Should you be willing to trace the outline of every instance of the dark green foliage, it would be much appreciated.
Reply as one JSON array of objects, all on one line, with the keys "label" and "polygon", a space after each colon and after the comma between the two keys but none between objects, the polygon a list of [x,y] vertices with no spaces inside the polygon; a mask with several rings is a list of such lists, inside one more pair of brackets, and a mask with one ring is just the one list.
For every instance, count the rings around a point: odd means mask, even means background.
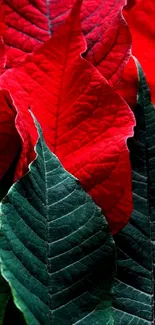
[{"label": "dark green foliage", "polygon": [[114,310],[113,314],[116,325],[152,325],[154,320],[154,283],[153,260],[153,243],[155,239],[155,111],[154,107],[151,103],[150,94],[143,72],[138,62],[136,61],[139,77],[138,103],[134,111],[136,119],[135,135],[128,143],[130,152],[133,175],[133,196],[134,210],[129,223],[120,233],[115,236],[116,245],[117,247],[118,259],[117,263],[118,267],[117,276],[115,287],[115,293]]},{"label": "dark green foliage", "polygon": [[33,325],[67,325],[71,324],[90,325],[94,324],[103,325],[113,325],[113,320],[111,313],[111,289],[115,264],[115,246],[106,221],[99,207],[95,205],[90,197],[82,189],[78,181],[64,169],[55,155],[50,152],[43,139],[41,131],[38,125],[40,136],[36,148],[37,158],[30,166],[28,174],[12,186],[1,205],[2,214],[1,218],[2,228],[1,247],[0,254],[2,262],[1,270],[3,275],[10,284],[16,305],[23,312],[28,324]]}]

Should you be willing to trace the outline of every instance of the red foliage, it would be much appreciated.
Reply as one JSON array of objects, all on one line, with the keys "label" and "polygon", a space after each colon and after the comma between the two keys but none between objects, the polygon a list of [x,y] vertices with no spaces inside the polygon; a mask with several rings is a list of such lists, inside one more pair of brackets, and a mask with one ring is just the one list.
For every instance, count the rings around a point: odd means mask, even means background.
[{"label": "red foliage", "polygon": [[[152,99],[155,104],[155,77],[154,79],[155,71],[155,26],[154,22],[155,18],[155,4],[154,0],[136,0],[133,2],[128,0],[128,5],[124,11],[124,16],[129,26],[132,36],[132,52],[134,56],[138,59],[144,71],[149,85],[151,90]],[[127,101],[130,105],[134,106],[136,102],[137,88],[137,73],[136,68],[133,68],[133,62],[130,61],[124,72],[123,80],[121,86],[121,94]]]},{"label": "red foliage", "polygon": [[80,56],[86,49],[85,41],[81,33],[80,24],[78,17],[79,8],[75,7],[65,24],[57,28],[51,39],[17,66],[9,70],[2,75],[0,81],[0,86],[9,89],[18,111],[18,117],[15,123],[23,141],[23,148],[16,174],[19,178],[27,169],[27,165],[34,157],[33,146],[36,142],[37,134],[28,110],[29,105],[42,127],[46,141],[51,150],[58,155],[65,168],[79,178],[85,190],[89,192],[95,201],[103,210],[114,233],[121,229],[127,222],[131,214],[132,208],[131,171],[128,150],[126,144],[127,138],[132,136],[134,121],[133,116],[129,108],[119,95],[115,93],[107,82],[96,69]]},{"label": "red foliage", "polygon": [[[83,2],[81,14],[82,29],[87,42],[87,51],[84,55],[85,58],[95,66],[96,66],[101,73],[108,81],[111,86],[116,87],[117,83],[122,75],[123,69],[130,55],[131,37],[127,26],[122,16],[122,7],[126,4],[126,0],[92,0],[94,1],[87,0]],[[75,1],[71,0],[52,0],[51,11],[52,26],[54,28],[63,21]]]},{"label": "red foliage", "polygon": [[[81,13],[82,28],[87,42],[88,48],[85,56],[93,65],[97,66],[102,75],[108,80],[111,85],[115,87],[122,74],[123,69],[130,55],[131,37],[127,26],[122,18],[121,12],[126,0],[85,0],[83,3]],[[52,0],[46,1],[38,0],[34,1],[24,0],[2,0],[2,6],[5,12],[6,30],[4,37],[7,53],[7,62],[6,67],[13,67],[18,61],[22,60],[24,55],[32,52],[51,36],[51,34],[58,24],[63,23],[66,17],[69,13],[75,2],[75,0]]]},{"label": "red foliage", "polygon": [[5,53],[4,36],[6,31],[6,27],[4,21],[4,13],[2,8],[1,7],[0,14],[0,75],[4,70],[6,58]]},{"label": "red foliage", "polygon": [[117,89],[117,93],[121,96],[122,96],[125,101],[127,102],[130,107],[134,109],[135,106],[137,102],[138,81],[138,77],[137,70],[134,59],[131,57],[129,61],[124,70],[123,76],[121,81]]}]

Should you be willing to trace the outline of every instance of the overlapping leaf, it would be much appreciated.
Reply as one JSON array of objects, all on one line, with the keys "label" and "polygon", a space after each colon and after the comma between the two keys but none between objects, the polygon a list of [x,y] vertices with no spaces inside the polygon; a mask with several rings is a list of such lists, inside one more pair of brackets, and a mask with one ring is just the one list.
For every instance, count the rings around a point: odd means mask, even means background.
[{"label": "overlapping leaf", "polygon": [[[35,157],[30,149],[31,143],[36,144],[37,133],[27,111],[30,105],[44,131],[46,141],[51,150],[56,153],[67,170],[79,178],[86,191],[90,193],[95,201],[103,210],[110,223],[111,229],[115,232],[122,228],[127,222],[131,214],[132,208],[130,164],[125,140],[132,135],[134,122],[133,116],[128,106],[112,89],[103,77],[99,74],[97,70],[81,57],[81,52],[85,51],[85,42],[81,34],[79,19],[79,1],[64,25],[59,27],[50,40],[45,43],[42,47],[15,68],[9,70],[1,76],[0,86],[9,89],[18,111],[18,116],[16,124],[23,141],[23,151],[17,171],[17,177],[21,176],[27,169],[27,164]],[[28,131],[30,139],[26,138]]]},{"label": "overlapping leaf", "polygon": [[111,313],[111,301],[110,297],[115,263],[115,255],[114,242],[109,232],[109,228],[100,208],[95,205],[89,195],[85,193],[76,179],[64,169],[55,155],[50,152],[43,139],[42,133],[39,128],[40,137],[36,146],[37,158],[30,166],[28,174],[12,186],[1,205],[1,230],[2,234],[0,244],[1,269],[3,275],[11,286],[16,304],[24,314],[28,324],[38,325],[57,324],[62,325],[83,324],[113,324]]},{"label": "overlapping leaf", "polygon": [[[1,140],[0,145],[0,202],[6,194],[9,188],[12,184],[14,176],[16,157],[19,153],[20,149],[20,138],[15,127],[15,118],[16,112],[14,108],[10,97],[7,91],[1,90],[0,91],[0,137]],[[10,296],[10,292],[7,284],[4,280],[0,274],[0,325],[2,325],[6,306]]]},{"label": "overlapping leaf", "polygon": [[118,254],[118,274],[116,282],[115,291],[116,299],[114,305],[114,319],[116,325],[124,325],[128,324],[135,325],[150,325],[154,324],[154,279],[153,256],[155,237],[155,130],[155,108],[151,103],[149,90],[143,73],[138,63],[139,81],[138,104],[135,108],[135,113],[137,124],[134,139],[131,139],[129,143],[133,173],[133,190],[134,210],[129,223],[120,233],[115,236]]},{"label": "overlapping leaf", "polygon": [[[84,0],[81,13],[82,28],[87,40],[88,48],[87,52],[84,56],[95,65],[112,86],[115,86],[120,78],[122,70],[126,63],[130,54],[130,47],[131,43],[130,34],[125,22],[122,17],[121,11],[127,0],[96,0]],[[21,0],[20,2],[16,0],[2,0],[2,6],[4,9],[7,28],[4,39],[7,49],[7,67],[11,67],[16,62],[22,58],[25,53],[31,53],[43,42],[49,38],[51,34],[58,24],[63,22],[76,1],[74,0],[49,0],[51,1],[39,0],[34,1],[26,0]]]},{"label": "overlapping leaf", "polygon": [[6,27],[6,32],[4,35],[4,41],[6,48],[7,54],[7,58],[6,67],[9,67],[15,64],[15,62],[21,59],[26,53],[30,53],[36,49],[39,45],[50,37],[51,33],[49,11],[49,6],[46,1],[38,0],[34,1],[24,0],[19,1],[17,0],[1,0],[1,7],[3,8],[4,12]]},{"label": "overlapping leaf", "polygon": [[155,10],[154,1],[152,0],[146,1],[142,0],[140,1],[135,1],[135,4],[128,10],[124,11],[124,14],[130,28],[132,35],[132,49],[133,55],[135,55],[141,63],[147,78],[149,86],[151,91],[152,99],[153,103],[155,103],[155,80],[154,76],[155,66],[155,47],[154,43],[155,33],[155,27],[153,23],[152,23],[154,19],[155,15]]},{"label": "overlapping leaf", "polygon": [[[122,7],[126,4],[126,0],[92,0],[94,1],[84,0],[81,12],[82,29],[86,38],[88,48],[84,56],[91,63],[98,68],[101,73],[108,81],[110,85],[116,87],[117,83],[121,76],[124,67],[128,60],[130,54],[131,40],[129,30],[122,16]],[[73,0],[61,0],[63,1],[53,0],[51,8],[51,14],[53,30],[58,23],[61,23],[71,7]]]},{"label": "overlapping leaf", "polygon": [[[20,149],[20,138],[15,127],[15,121],[14,123],[16,112],[12,105],[11,100],[7,91],[0,90],[0,118],[1,116],[0,123],[0,140],[1,138],[0,145],[0,201],[4,197],[13,181],[13,175],[12,170],[13,162]],[[0,274],[0,325],[2,325],[6,306],[10,295],[10,292],[8,286]]]},{"label": "overlapping leaf", "polygon": [[[128,0],[128,5],[124,11],[124,16],[127,22],[131,32],[132,36],[132,52],[138,59],[141,63],[147,78],[149,86],[151,91],[152,99],[153,103],[155,103],[155,80],[154,76],[155,66],[155,47],[154,43],[155,35],[155,28],[153,23],[155,16],[155,11],[154,0],[145,1],[145,0],[137,1]],[[124,73],[123,79],[123,83],[121,87],[123,98],[126,98],[127,102],[134,104],[135,102],[137,90],[137,83],[135,82],[137,78],[136,72],[132,68],[132,64],[133,63],[129,62],[129,67]],[[126,87],[126,81],[128,81],[128,85]],[[132,90],[132,98],[131,95],[131,88]]]},{"label": "overlapping leaf", "polygon": [[133,110],[136,105],[137,101],[138,82],[138,77],[137,70],[135,64],[134,59],[131,57],[129,61],[124,70],[122,78],[120,83],[117,89],[117,93],[121,96],[123,97],[123,98]]}]

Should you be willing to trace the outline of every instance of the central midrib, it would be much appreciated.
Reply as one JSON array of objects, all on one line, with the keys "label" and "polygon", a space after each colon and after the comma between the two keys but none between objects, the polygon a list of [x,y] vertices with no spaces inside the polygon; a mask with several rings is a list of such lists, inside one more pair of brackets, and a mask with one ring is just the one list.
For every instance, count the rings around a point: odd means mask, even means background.
[{"label": "central midrib", "polygon": [[64,80],[65,73],[66,69],[67,62],[69,49],[70,45],[70,41],[72,36],[72,31],[70,28],[70,32],[68,36],[68,42],[66,48],[66,50],[64,56],[64,63],[61,77],[60,84],[60,91],[59,91],[57,107],[55,119],[55,135],[53,145],[53,151],[56,155],[57,147],[58,130],[59,124],[59,116],[61,104],[61,97],[63,88]]}]

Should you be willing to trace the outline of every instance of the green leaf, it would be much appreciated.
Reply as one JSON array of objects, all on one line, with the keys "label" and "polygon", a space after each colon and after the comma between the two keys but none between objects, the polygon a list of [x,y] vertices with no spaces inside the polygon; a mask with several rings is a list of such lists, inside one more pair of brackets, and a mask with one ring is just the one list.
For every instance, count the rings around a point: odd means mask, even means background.
[{"label": "green leaf", "polygon": [[154,281],[153,258],[153,242],[155,239],[155,155],[155,107],[151,104],[150,93],[143,72],[139,64],[136,59],[139,78],[138,103],[135,109],[136,125],[134,138],[129,140],[129,146],[131,157],[131,161],[133,173],[133,192],[134,210],[129,223],[120,233],[115,236],[118,256],[118,269],[115,287],[115,297],[113,314],[116,325],[149,325],[153,324],[154,318]]},{"label": "green leaf", "polygon": [[[10,290],[8,284],[0,274],[0,325],[2,325],[6,307],[11,295],[10,292]],[[3,177],[0,181],[0,201],[5,196],[9,188],[13,182],[13,177],[16,164],[18,157],[16,157],[12,163],[10,167]]]},{"label": "green leaf", "polygon": [[99,207],[94,204],[90,196],[84,192],[77,180],[63,168],[56,156],[50,152],[43,139],[42,133],[38,125],[40,135],[36,148],[37,158],[29,167],[29,173],[12,186],[1,205],[1,214],[2,234],[0,255],[2,275],[9,283],[17,306],[23,312],[28,324],[33,325],[66,325],[73,324],[88,325],[93,324],[104,325],[113,325],[113,320],[111,313],[111,290],[115,264],[115,246],[106,221]]}]

